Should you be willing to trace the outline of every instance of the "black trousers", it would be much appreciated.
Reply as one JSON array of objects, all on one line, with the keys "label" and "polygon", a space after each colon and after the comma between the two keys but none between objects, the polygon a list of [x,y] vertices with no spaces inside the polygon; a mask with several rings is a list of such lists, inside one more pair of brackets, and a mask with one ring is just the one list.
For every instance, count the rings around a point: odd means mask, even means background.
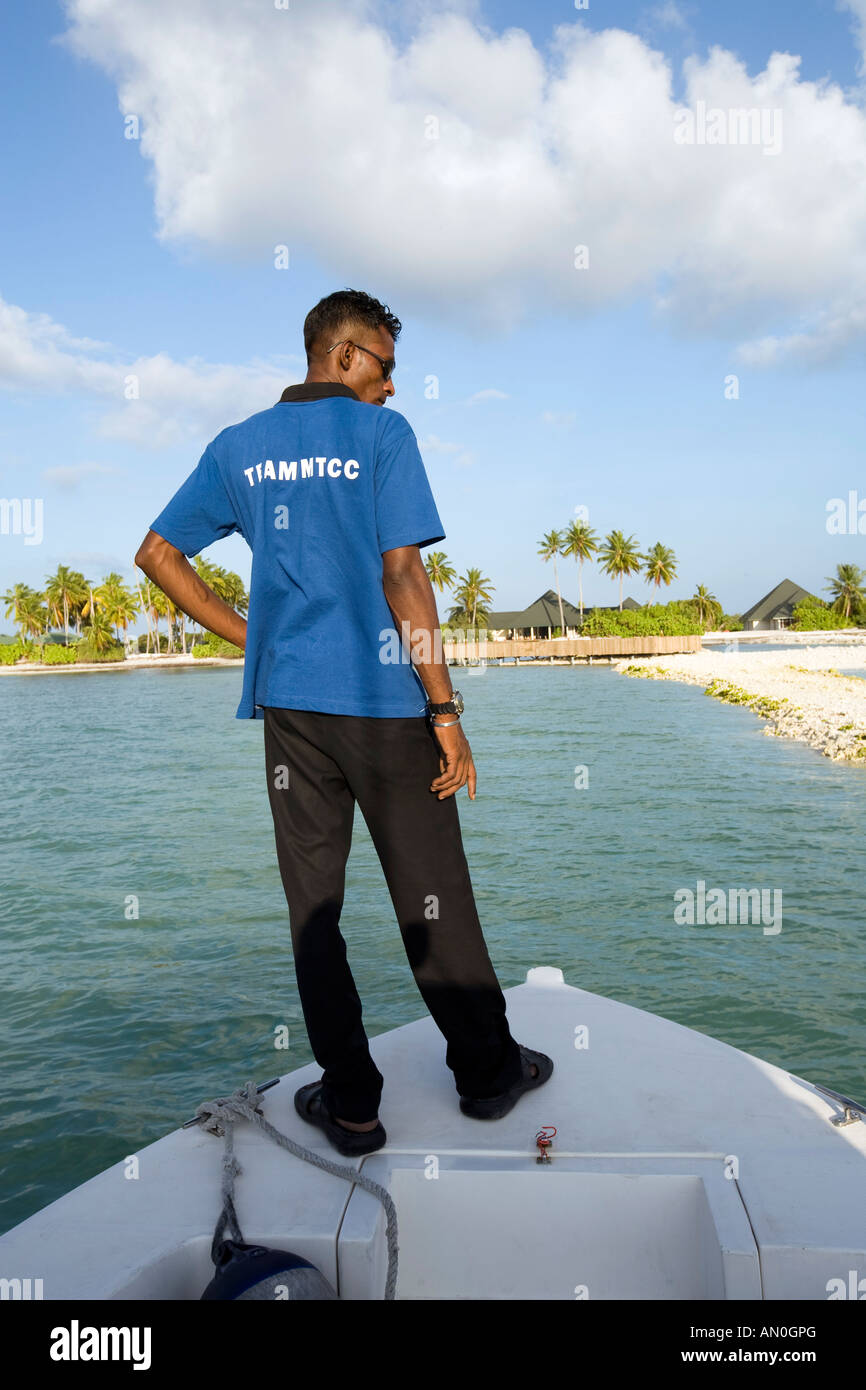
[{"label": "black trousers", "polygon": [[370,1056],[359,999],[339,927],[356,800],[361,809],[383,869],[407,956],[424,1002],[447,1043],[445,1060],[460,1095],[479,1098],[497,1095],[521,1076],[521,1058],[506,1019],[506,1004],[483,938],[464,852],[455,795],[441,800],[428,787],[440,773],[438,747],[428,717],[373,718],[269,707],[264,708],[265,758],[278,861],[288,907],[299,996],[313,1054],[323,1070],[324,1098],[336,1116],[359,1124],[376,1118],[384,1079]]}]

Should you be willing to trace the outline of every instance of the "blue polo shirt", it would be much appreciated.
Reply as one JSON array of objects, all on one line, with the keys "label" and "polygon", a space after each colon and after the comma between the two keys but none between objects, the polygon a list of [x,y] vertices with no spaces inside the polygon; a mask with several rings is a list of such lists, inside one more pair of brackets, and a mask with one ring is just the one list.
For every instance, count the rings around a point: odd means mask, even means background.
[{"label": "blue polo shirt", "polygon": [[413,430],[398,411],[363,402],[344,384],[324,382],[288,387],[276,405],[220,432],[205,449],[199,463],[149,528],[189,557],[236,530],[247,540],[253,555],[242,697],[235,717],[263,719],[263,705],[361,716],[400,717],[425,714],[426,690],[398,636],[398,628],[382,589],[382,553],[406,545],[426,546],[445,537]]}]

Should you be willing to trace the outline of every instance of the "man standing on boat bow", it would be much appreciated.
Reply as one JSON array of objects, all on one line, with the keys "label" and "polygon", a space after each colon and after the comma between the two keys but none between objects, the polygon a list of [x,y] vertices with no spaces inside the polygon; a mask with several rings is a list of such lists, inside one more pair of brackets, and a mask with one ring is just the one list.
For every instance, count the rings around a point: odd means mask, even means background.
[{"label": "man standing on boat bow", "polygon": [[[263,719],[265,759],[278,862],[288,906],[298,989],[311,1047],[324,1076],[296,1093],[296,1110],[347,1156],[371,1152],[387,1142],[378,1114],[383,1079],[370,1054],[358,996],[339,926],[356,800],[383,868],[410,966],[426,1005],[447,1042],[446,1065],[452,1070],[464,1115],[497,1119],[553,1072],[550,1058],[518,1045],[509,1032],[505,1001],[483,938],[463,848],[455,795],[464,784],[474,800],[477,774],[460,719],[464,702],[452,686],[442,651],[435,597],[419,550],[445,537],[414,433],[401,413],[381,409],[393,394],[394,346],[402,325],[386,306],[361,291],[344,290],[320,300],[304,321],[307,378],[284,391],[278,403],[217,434],[193,471],[152,525],[134,561],[191,619],[245,650],[243,693],[236,717]],[[206,585],[186,558],[237,530],[253,551],[248,623]],[[411,635],[411,660],[402,638]]]}]

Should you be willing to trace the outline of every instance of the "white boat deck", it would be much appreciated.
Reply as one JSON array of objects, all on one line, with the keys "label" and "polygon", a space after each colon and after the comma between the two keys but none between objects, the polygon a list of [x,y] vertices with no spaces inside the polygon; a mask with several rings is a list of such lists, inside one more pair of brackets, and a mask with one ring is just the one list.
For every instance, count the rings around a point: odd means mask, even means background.
[{"label": "white boat deck", "polygon": [[[399,1249],[398,1299],[827,1299],[829,1280],[866,1279],[866,1122],[833,1126],[843,1107],[795,1076],[705,1035],[563,982],[559,971],[542,966],[505,994],[514,1038],[553,1057],[556,1071],[544,1087],[523,1097],[501,1121],[479,1121],[461,1115],[442,1036],[429,1016],[371,1039],[371,1052],[386,1081],[379,1113],[388,1135],[386,1147],[361,1159],[346,1159],[293,1109],[293,1091],[322,1074],[315,1062],[288,1075],[260,1099],[269,1123],[306,1147],[368,1175],[388,1189],[397,1207]],[[211,1277],[210,1244],[218,1214],[223,1140],[194,1128],[175,1131],[138,1152],[139,1177],[128,1177],[122,1160],[0,1237],[0,1278],[41,1280],[44,1299],[197,1299]],[[370,1193],[277,1147],[243,1121],[236,1126],[237,1214],[245,1240],[291,1250],[313,1261],[342,1299],[382,1299],[387,1267],[384,1208]],[[545,1125],[557,1126],[549,1164],[537,1163],[536,1133]],[[588,1029],[588,1047],[575,1047],[576,1029]],[[249,1078],[226,1078],[225,1095]]]}]

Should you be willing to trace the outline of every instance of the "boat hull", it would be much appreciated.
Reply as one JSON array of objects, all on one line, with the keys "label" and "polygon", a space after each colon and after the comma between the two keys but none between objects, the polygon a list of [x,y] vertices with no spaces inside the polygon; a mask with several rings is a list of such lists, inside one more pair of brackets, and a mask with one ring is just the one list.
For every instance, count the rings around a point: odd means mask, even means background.
[{"label": "boat hull", "polygon": [[[359,1159],[344,1158],[293,1110],[293,1091],[322,1074],[315,1062],[288,1074],[260,1099],[268,1122],[301,1145],[374,1179],[389,1191],[398,1212],[398,1299],[826,1300],[866,1279],[866,1124],[834,1125],[843,1108],[802,1079],[704,1034],[565,983],[557,968],[529,970],[526,983],[505,991],[513,1036],[554,1058],[554,1075],[499,1121],[480,1121],[461,1114],[441,1035],[429,1016],[371,1039],[371,1052],[385,1079],[380,1115],[389,1137],[385,1148]],[[194,1127],[176,1130],[86,1182],[0,1237],[0,1273],[8,1298],[36,1279],[45,1300],[198,1300],[214,1273],[209,1252],[219,1209],[223,1141]],[[237,1214],[245,1241],[292,1251],[315,1265],[342,1300],[382,1299],[388,1270],[384,1207],[369,1191],[281,1149],[247,1123],[235,1129]],[[556,1127],[548,1162],[540,1162],[536,1136],[545,1126]]]}]

